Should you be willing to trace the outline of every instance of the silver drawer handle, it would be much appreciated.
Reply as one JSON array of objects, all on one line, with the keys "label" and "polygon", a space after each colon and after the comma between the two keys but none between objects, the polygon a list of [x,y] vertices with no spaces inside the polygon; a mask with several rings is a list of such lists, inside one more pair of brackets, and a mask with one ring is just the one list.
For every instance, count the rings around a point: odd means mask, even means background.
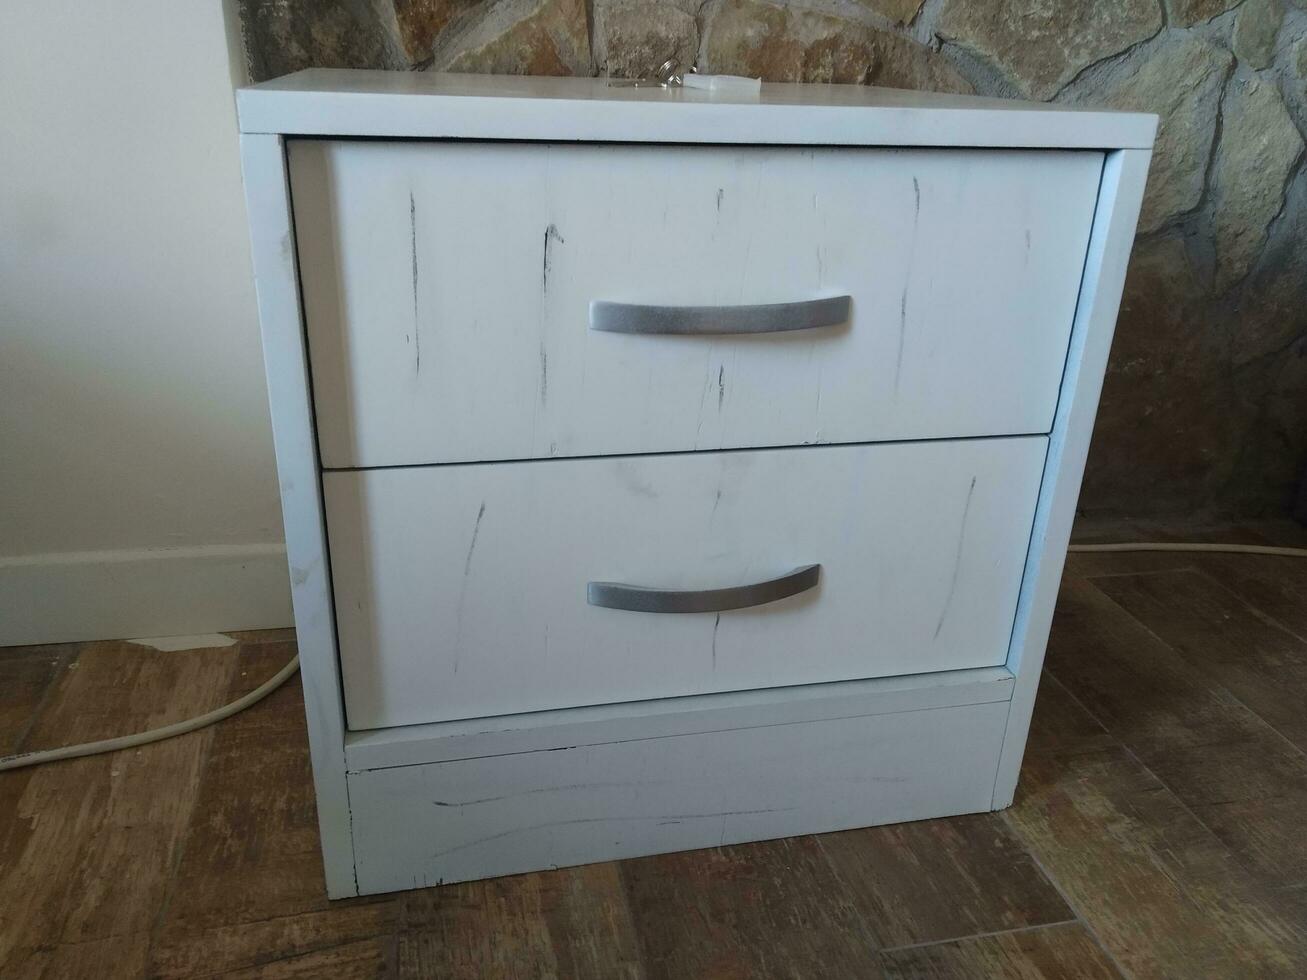
[{"label": "silver drawer handle", "polygon": [[665,306],[634,304],[597,300],[590,303],[590,329],[597,331],[632,334],[712,335],[785,332],[838,325],[849,321],[851,296],[845,295],[799,302],[745,306]]},{"label": "silver drawer handle", "polygon": [[818,584],[820,565],[811,563],[776,579],[748,585],[718,589],[687,591],[664,590],[609,582],[590,582],[586,593],[589,605],[625,610],[659,613],[692,613],[730,610],[762,605],[812,589]]}]

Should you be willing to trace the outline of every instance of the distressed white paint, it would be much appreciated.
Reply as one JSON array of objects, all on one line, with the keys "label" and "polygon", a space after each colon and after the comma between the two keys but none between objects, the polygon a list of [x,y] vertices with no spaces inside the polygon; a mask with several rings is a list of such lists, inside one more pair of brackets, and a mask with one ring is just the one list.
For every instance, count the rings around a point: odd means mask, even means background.
[{"label": "distressed white paint", "polygon": [[[1043,432],[1051,427],[1102,164],[1101,153],[1035,152],[291,141],[289,152],[323,465],[341,467]],[[588,330],[588,307],[593,300],[674,305],[765,305],[847,294],[853,298],[850,324],[810,331],[726,337],[634,336]]]},{"label": "distressed white paint", "polygon": [[1015,679],[1004,666],[838,682],[588,706],[347,733],[346,752],[350,772],[524,752],[533,752],[632,739],[641,739],[909,711],[961,705],[1009,701]]},{"label": "distressed white paint", "polygon": [[605,79],[536,77],[312,69],[267,82],[237,93],[242,131],[308,135],[564,141],[865,146],[920,146],[1081,149],[1151,147],[1157,116],[1041,103],[848,85],[763,84],[759,99],[724,98],[687,90],[609,85]]},{"label": "distressed white paint", "polygon": [[319,477],[299,295],[299,287],[283,139],[270,135],[243,135],[241,147],[258,307],[261,325],[299,653],[327,890],[331,898],[357,894],[343,746],[344,724]]},{"label": "distressed white paint", "polygon": [[360,893],[369,893],[605,860],[978,811],[988,806],[1006,708],[1002,702],[620,742],[358,773],[349,777],[354,804]]},{"label": "distressed white paint", "polygon": [[[323,480],[349,728],[356,730],[574,706],[996,665],[1005,662],[1047,440],[1035,437],[447,466],[327,473]],[[669,589],[722,588],[768,580],[813,562],[822,566],[818,588],[765,606],[716,613],[655,614],[594,607],[585,602],[588,581],[610,581]]]},{"label": "distressed white paint", "polygon": [[1109,156],[1104,172],[1059,407],[1053,429],[1008,666],[1018,676],[993,796],[995,810],[1012,804],[1029,728],[1092,431],[1147,176],[1151,150],[1124,150]]},{"label": "distressed white paint", "polygon": [[[422,883],[1004,806],[1011,801],[1137,212],[1156,117],[841,87],[764,86],[759,103],[695,102],[676,94],[605,88],[593,81],[310,72],[241,93],[243,144],[329,895],[403,888]],[[723,471],[730,456],[790,458],[842,474],[806,496],[791,491],[817,473],[782,477],[767,506],[766,481],[752,480],[761,541],[829,545],[843,520],[867,553],[893,541],[891,556],[876,568],[865,556],[858,571],[873,581],[858,598],[865,611],[901,578],[937,584],[931,573],[940,563],[935,545],[907,550],[894,535],[877,533],[887,521],[906,525],[905,536],[935,542],[947,536],[952,467],[971,451],[988,454],[981,469],[1009,472],[1009,514],[998,516],[988,503],[986,525],[1031,527],[1029,496],[1039,493],[1006,665],[874,679],[830,680],[855,643],[841,651],[820,642],[827,624],[818,624],[812,640],[788,648],[811,661],[817,683],[633,701],[610,686],[605,695],[621,699],[586,707],[557,707],[576,700],[576,686],[551,691],[548,709],[355,733],[346,733],[281,136],[482,137],[508,140],[748,143],[806,143],[853,147],[1043,148],[1107,151],[1070,339],[1065,320],[1049,306],[1043,325],[1069,353],[1046,377],[1020,374],[1023,393],[1060,382],[1047,454],[1042,440],[983,439],[930,445],[788,449],[688,456],[470,464],[326,478],[355,492],[376,484],[385,491],[350,505],[356,525],[333,518],[362,555],[362,542],[380,542],[371,553],[386,567],[441,585],[422,601],[447,602],[449,584],[480,603],[496,583],[478,578],[477,559],[491,552],[510,586],[514,553],[522,567],[564,581],[594,574],[577,560],[622,554],[635,561],[666,543],[651,536],[656,508],[631,485],[614,486],[618,468]],[[700,555],[701,567],[683,572],[691,578],[716,560],[686,530],[700,512],[713,481],[688,477],[659,492],[677,504],[660,514],[680,552]],[[679,409],[627,386],[628,439],[651,446],[649,434]],[[330,274],[332,283],[372,289],[369,283],[341,275],[323,257],[318,230],[336,235],[332,221],[306,211],[302,217],[315,231],[306,289],[313,295]],[[467,652],[511,662],[513,629],[530,625],[524,601],[531,598],[520,577],[517,592],[498,608],[506,623],[497,647]],[[409,160],[450,160],[464,151],[453,144],[401,150],[391,142],[376,153],[396,152],[407,162],[385,162],[378,174],[425,180]],[[1057,233],[1084,236],[1078,195],[1043,203],[1032,221]],[[475,200],[453,201],[445,220],[469,238],[512,181]],[[840,397],[825,373],[816,387],[798,364],[777,368],[773,396],[783,402],[794,384],[816,398]],[[958,302],[958,317],[1003,344],[1012,311]],[[971,185],[956,184],[952,235],[976,235],[977,216],[989,214]],[[373,247],[389,255],[396,219],[388,205],[371,223],[351,226],[347,250],[371,233]],[[486,521],[511,499],[504,528],[517,528],[517,551],[489,535],[471,547],[482,498]],[[457,422],[463,433],[490,432],[505,424],[506,406],[493,405],[474,418],[451,412],[433,422],[437,428]],[[907,462],[872,474],[861,489],[847,480],[851,467],[831,467],[828,461],[858,455]],[[381,315],[339,363],[365,363],[372,345],[393,340],[394,318]],[[499,680],[519,710],[533,698],[523,674],[538,664],[514,664]],[[376,572],[338,556],[331,572],[358,596]],[[1067,158],[1061,154],[1026,156],[1021,181],[1036,186]],[[591,503],[584,523],[557,487],[543,488],[544,473],[574,474],[572,494]],[[915,465],[906,465],[927,450],[940,453],[938,486],[912,486]],[[409,589],[398,620],[417,615],[415,586],[368,585],[386,605]],[[498,302],[494,275],[445,280],[456,294],[474,291]],[[696,153],[683,147],[658,152],[669,169],[702,175]],[[1005,466],[1000,457],[1007,446],[1040,445],[1039,458],[1028,468]],[[819,595],[774,611],[778,624],[795,611],[807,615],[833,596],[830,579]],[[694,679],[686,658],[703,651],[700,637],[687,650],[668,648],[678,682]],[[524,352],[493,341],[507,360],[539,358],[538,333]],[[463,368],[475,380],[486,369],[474,346],[462,348]],[[876,358],[859,357],[866,387],[884,385]],[[671,184],[643,192],[670,209],[681,200]],[[968,384],[982,390],[995,380],[982,358]],[[555,666],[604,651],[591,645],[568,649]],[[922,261],[940,277],[945,238]],[[415,193],[407,264],[411,298],[412,241],[420,227]],[[743,522],[724,550],[753,548]],[[808,499],[820,520],[786,524]],[[778,161],[806,159],[802,148],[766,150]],[[519,260],[512,247],[496,250],[507,275]],[[765,659],[782,648],[765,635],[755,645]],[[776,283],[789,287],[794,266],[774,266]],[[982,643],[972,651],[974,664],[997,662]],[[907,481],[900,493],[876,498],[874,488]],[[789,226],[757,227],[764,237],[784,238]],[[703,159],[730,159],[735,150],[705,149]],[[323,199],[326,172],[304,190]],[[471,609],[477,630],[489,627],[486,609]],[[870,248],[875,236],[846,239],[848,248]],[[967,588],[983,592],[978,571],[965,572]],[[954,344],[976,341],[955,330],[939,335]],[[779,562],[780,551],[754,555],[755,562]],[[402,293],[389,280],[378,286],[388,298]],[[875,641],[870,615],[858,640]],[[614,156],[624,167],[638,158],[625,149]],[[791,231],[799,240],[813,241],[811,227]],[[951,348],[943,343],[933,354],[947,364]],[[417,372],[390,382],[411,389]],[[646,631],[657,648],[663,624]],[[547,151],[554,161],[586,155]],[[941,529],[919,527],[934,512]],[[472,459],[491,459],[498,450],[483,448]],[[574,530],[564,544],[552,525]],[[430,631],[448,630],[448,621],[429,622]],[[632,452],[628,442],[603,451]]]}]

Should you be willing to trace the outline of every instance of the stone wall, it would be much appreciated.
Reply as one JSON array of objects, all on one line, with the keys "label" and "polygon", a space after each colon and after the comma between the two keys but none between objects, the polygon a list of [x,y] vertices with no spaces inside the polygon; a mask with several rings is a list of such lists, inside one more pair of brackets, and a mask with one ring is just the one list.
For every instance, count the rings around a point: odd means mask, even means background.
[{"label": "stone wall", "polygon": [[241,0],[247,55],[256,80],[311,66],[549,74],[644,76],[669,56],[714,71],[786,80],[847,82],[1153,110],[1163,118],[1082,500],[1087,513],[1119,515],[1258,515],[1285,511],[1307,458],[1307,185],[1303,133],[1307,131],[1307,0],[1101,0],[1095,3],[1011,0]]}]

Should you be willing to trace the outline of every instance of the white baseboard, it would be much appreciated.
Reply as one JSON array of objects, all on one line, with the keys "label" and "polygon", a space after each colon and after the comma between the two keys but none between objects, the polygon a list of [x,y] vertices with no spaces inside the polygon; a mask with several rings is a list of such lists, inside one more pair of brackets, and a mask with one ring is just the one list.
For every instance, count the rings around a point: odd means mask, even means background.
[{"label": "white baseboard", "polygon": [[0,558],[0,646],[207,633],[241,629],[277,628],[293,625],[286,551],[282,543],[131,551],[84,552]]}]

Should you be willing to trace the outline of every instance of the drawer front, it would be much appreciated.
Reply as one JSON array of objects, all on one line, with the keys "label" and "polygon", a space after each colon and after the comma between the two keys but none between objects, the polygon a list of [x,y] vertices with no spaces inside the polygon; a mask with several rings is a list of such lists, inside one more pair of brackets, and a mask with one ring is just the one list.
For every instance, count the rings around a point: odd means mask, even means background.
[{"label": "drawer front", "polygon": [[989,810],[1008,711],[1006,701],[636,740],[367,771],[350,774],[351,819],[359,889],[363,894],[660,853]]},{"label": "drawer front", "polygon": [[[350,728],[362,729],[654,698],[1000,665],[1006,656],[1047,440],[1032,437],[467,465],[325,473],[324,486],[343,680]],[[821,566],[815,586],[764,605],[708,612],[650,612],[593,605],[586,600],[589,583],[604,582],[691,593],[767,582],[814,563]]]},{"label": "drawer front", "polygon": [[[1103,158],[1094,152],[841,149],[291,141],[290,158],[296,226],[322,462],[330,468],[1047,432],[1053,418]],[[608,332],[591,328],[591,303],[754,308],[850,296],[847,321],[819,328],[733,335]],[[807,307],[784,314],[746,309],[731,321],[751,329],[801,324]],[[640,323],[685,326],[685,319],[654,315]],[[722,316],[710,314],[702,325],[722,327]]]}]

